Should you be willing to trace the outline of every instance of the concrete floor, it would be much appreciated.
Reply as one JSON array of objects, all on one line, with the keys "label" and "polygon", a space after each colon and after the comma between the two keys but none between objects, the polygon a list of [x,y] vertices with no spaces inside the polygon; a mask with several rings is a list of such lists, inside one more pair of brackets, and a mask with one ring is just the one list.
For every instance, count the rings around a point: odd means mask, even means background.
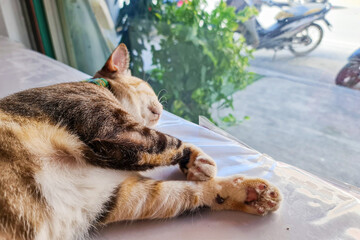
[{"label": "concrete floor", "polygon": [[[250,70],[266,76],[235,95],[235,116],[241,119],[246,115],[251,118],[237,126],[225,129],[230,133],[257,150],[271,156],[277,160],[289,163],[322,177],[338,180],[355,185],[360,187],[360,91],[336,86],[334,80],[337,73],[346,62],[347,57],[356,49],[360,47],[360,29],[357,25],[360,15],[360,2],[352,0],[343,1],[335,0],[331,3],[338,7],[329,13],[328,19],[334,26],[331,32],[325,29],[323,42],[315,51],[306,56],[296,58],[287,51],[279,52],[273,61],[273,51],[261,50],[256,52]],[[223,115],[227,114],[230,110],[223,110],[218,114]],[[270,24],[265,18],[270,16],[270,12],[261,20]]]},{"label": "concrete floor", "polygon": [[[236,93],[234,102],[235,110],[234,115],[239,119],[246,115],[250,116],[250,120],[245,121],[241,124],[234,127],[230,127],[225,130],[260,152],[265,153],[280,161],[286,162],[315,174],[329,179],[333,178],[353,185],[360,186],[360,130],[358,122],[360,118],[360,92],[335,86],[329,87],[310,82],[293,80],[277,77],[266,77],[249,86],[243,91]],[[220,113],[226,114],[228,110]]]}]

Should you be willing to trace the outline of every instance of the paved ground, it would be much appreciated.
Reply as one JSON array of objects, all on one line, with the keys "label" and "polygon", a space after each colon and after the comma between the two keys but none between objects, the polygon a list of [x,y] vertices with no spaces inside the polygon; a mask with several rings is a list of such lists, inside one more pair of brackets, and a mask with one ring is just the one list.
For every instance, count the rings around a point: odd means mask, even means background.
[{"label": "paved ground", "polygon": [[[235,127],[226,130],[254,148],[271,156],[278,160],[289,163],[326,178],[334,178],[360,187],[360,129],[358,121],[360,120],[360,91],[334,86],[334,77],[345,63],[347,57],[356,49],[360,47],[360,29],[357,25],[360,15],[360,2],[353,0],[335,0],[331,2],[338,8],[331,11],[328,18],[334,27],[332,32],[326,30],[324,40],[320,47],[308,56],[296,58],[286,51],[278,53],[274,62],[272,51],[257,51],[252,62],[252,70],[266,76],[244,90],[237,93],[235,97],[235,115],[240,118],[247,115],[252,118]],[[267,22],[266,17],[262,20]]]},{"label": "paved ground", "polygon": [[235,97],[235,116],[241,118],[247,114],[251,119],[235,127],[231,127],[226,130],[247,144],[261,152],[266,153],[277,160],[289,163],[316,174],[328,178],[334,178],[360,187],[360,178],[359,174],[360,164],[359,158],[360,154],[360,130],[358,122],[360,118],[359,104],[360,100],[360,92],[334,86],[325,88],[323,85],[311,82],[292,80],[288,78],[272,77],[266,77],[249,86],[245,91],[238,92]]}]

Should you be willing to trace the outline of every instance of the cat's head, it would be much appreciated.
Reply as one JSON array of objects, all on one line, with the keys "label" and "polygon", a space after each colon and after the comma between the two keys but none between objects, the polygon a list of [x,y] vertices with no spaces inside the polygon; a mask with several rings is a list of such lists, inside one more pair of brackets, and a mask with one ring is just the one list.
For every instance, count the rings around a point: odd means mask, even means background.
[{"label": "cat's head", "polygon": [[131,75],[129,68],[129,54],[125,44],[120,44],[110,56],[102,69],[96,73],[94,77],[101,77],[107,79],[110,85],[110,89],[126,111],[133,116],[135,120],[149,127],[155,126],[159,119],[163,109],[163,107],[158,100],[158,98],[151,86],[145,81]]}]

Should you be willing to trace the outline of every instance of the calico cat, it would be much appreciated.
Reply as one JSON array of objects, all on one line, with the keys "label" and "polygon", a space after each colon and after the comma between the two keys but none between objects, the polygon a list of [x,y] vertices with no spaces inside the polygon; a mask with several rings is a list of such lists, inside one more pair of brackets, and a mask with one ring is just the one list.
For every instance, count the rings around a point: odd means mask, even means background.
[{"label": "calico cat", "polygon": [[[216,177],[216,163],[200,149],[171,136],[157,131],[152,128],[158,121],[163,109],[150,85],[144,81],[130,75],[129,70],[129,55],[126,46],[121,44],[114,51],[102,69],[95,74],[95,79],[89,82],[66,83],[40,88],[30,89],[0,99],[0,239],[80,239],[87,238],[89,229],[117,221],[143,219],[170,218],[187,211],[206,206],[214,210],[237,210],[261,216],[278,209],[281,198],[279,190],[262,179],[247,179],[239,175],[222,178]],[[154,180],[143,176],[138,172],[156,167],[178,164],[182,172],[186,175],[187,181]]]}]

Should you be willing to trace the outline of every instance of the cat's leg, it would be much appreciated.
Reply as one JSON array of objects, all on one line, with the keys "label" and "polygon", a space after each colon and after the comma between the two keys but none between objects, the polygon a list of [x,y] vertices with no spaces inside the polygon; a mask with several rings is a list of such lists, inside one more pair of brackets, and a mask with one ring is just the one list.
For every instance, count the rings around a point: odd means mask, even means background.
[{"label": "cat's leg", "polygon": [[215,178],[208,181],[161,181],[140,177],[129,178],[121,184],[111,200],[106,206],[110,206],[103,213],[99,219],[99,222],[105,224],[112,222],[124,220],[149,219],[169,218],[174,217],[186,211],[194,210],[200,207],[207,206],[214,210],[230,210],[241,211],[252,214],[263,215],[278,209],[281,199],[280,192],[273,186],[264,180],[258,179],[249,179],[239,176],[235,176],[223,178]]},{"label": "cat's leg", "polygon": [[121,133],[111,138],[99,138],[87,143],[93,151],[86,153],[88,157],[88,161],[93,164],[106,167],[124,170],[134,170],[138,171],[150,169],[158,166],[162,166],[179,164],[180,168],[187,177],[188,180],[207,180],[216,176],[216,162],[199,148],[191,144],[185,143],[178,139],[169,135],[160,132],[143,126],[133,124],[133,125]]}]

